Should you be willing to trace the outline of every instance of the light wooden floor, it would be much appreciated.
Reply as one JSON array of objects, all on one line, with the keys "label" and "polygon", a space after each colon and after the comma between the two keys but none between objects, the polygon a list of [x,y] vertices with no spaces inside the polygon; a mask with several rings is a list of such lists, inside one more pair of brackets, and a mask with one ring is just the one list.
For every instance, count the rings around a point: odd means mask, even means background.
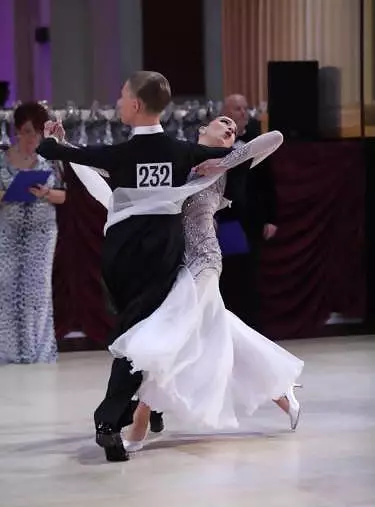
[{"label": "light wooden floor", "polygon": [[284,346],[304,359],[306,364],[303,376],[304,389],[297,392],[303,404],[303,415],[297,434],[288,433],[288,419],[271,403],[257,412],[240,434],[213,436],[192,434],[193,429],[180,427],[172,420],[167,421],[168,431],[128,463],[106,464],[101,449],[94,444],[91,413],[102,396],[109,371],[110,357],[104,352],[62,354],[58,365],[4,366],[0,368],[0,507],[118,507],[160,507],[235,507],[239,506],[274,507],[375,507],[375,337],[353,337],[341,339],[326,339],[283,342]]}]

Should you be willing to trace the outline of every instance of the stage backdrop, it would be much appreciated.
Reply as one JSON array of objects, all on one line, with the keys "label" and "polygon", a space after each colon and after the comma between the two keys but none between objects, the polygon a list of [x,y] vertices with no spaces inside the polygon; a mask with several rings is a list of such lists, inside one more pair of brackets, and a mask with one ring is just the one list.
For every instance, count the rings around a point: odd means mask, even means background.
[{"label": "stage backdrop", "polygon": [[[264,243],[260,269],[263,332],[272,339],[307,337],[320,332],[332,311],[351,317],[365,318],[365,269],[364,222],[365,168],[361,141],[334,141],[318,143],[287,143],[272,158],[278,196],[278,234],[272,241]],[[91,198],[68,167],[66,173],[68,192],[66,204],[59,208],[58,220],[60,231],[56,254],[54,277],[54,291],[56,330],[59,340],[72,331],[81,331],[94,341],[104,342],[112,321],[106,311],[100,284],[100,252],[103,239],[102,233],[105,216],[104,210]],[[233,290],[227,296],[232,309],[246,306],[246,291],[240,271],[233,271]],[[239,231],[234,226],[232,236],[234,242]],[[231,233],[226,231],[226,242]]]}]

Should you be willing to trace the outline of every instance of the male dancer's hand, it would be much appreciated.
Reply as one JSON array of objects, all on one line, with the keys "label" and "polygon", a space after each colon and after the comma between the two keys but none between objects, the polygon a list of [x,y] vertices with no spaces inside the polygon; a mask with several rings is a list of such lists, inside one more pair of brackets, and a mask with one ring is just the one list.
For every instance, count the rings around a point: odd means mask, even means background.
[{"label": "male dancer's hand", "polygon": [[225,172],[225,168],[224,167],[219,165],[221,159],[209,159],[200,164],[191,170],[195,173],[201,176],[209,176],[217,174],[221,174]]}]

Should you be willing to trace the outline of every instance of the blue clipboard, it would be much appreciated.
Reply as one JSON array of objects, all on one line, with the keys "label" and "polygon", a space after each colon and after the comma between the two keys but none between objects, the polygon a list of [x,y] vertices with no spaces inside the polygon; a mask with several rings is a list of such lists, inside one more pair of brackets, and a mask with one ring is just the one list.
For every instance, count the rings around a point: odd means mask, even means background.
[{"label": "blue clipboard", "polygon": [[36,197],[28,191],[31,187],[35,187],[39,185],[45,185],[52,171],[32,170],[26,170],[24,171],[19,171],[8,188],[3,198],[3,201],[10,202],[31,203],[35,201]]},{"label": "blue clipboard", "polygon": [[235,221],[230,221],[226,222],[219,223],[217,236],[222,253],[223,257],[228,256],[234,255],[245,254],[249,252],[251,247],[248,242],[245,234],[239,222]]}]

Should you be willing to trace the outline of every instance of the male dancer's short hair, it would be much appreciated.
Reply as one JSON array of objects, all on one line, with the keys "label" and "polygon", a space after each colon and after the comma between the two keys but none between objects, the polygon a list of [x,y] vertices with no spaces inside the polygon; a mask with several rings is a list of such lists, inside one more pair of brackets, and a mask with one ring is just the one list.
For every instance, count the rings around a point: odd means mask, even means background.
[{"label": "male dancer's short hair", "polygon": [[134,95],[142,101],[147,112],[153,114],[160,114],[171,101],[171,88],[169,82],[165,76],[157,72],[151,71],[136,71],[128,80],[129,86]]}]

